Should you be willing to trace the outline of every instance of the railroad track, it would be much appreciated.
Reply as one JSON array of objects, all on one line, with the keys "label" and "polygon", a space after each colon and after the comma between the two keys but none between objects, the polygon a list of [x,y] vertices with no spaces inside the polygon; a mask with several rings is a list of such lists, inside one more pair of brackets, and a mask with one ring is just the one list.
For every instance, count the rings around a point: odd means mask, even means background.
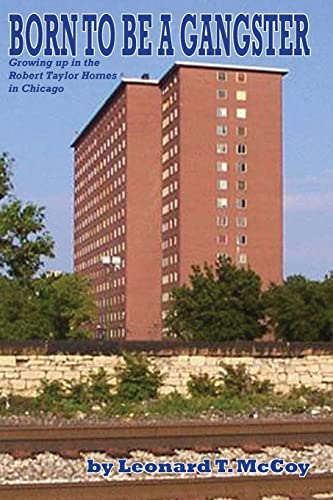
[{"label": "railroad track", "polygon": [[[114,457],[125,457],[133,450],[152,451],[155,455],[171,453],[176,449],[193,449],[202,453],[228,447],[241,447],[249,453],[268,446],[281,446],[295,449],[318,443],[325,444],[333,444],[333,419],[306,421],[248,421],[239,423],[185,422],[177,424],[149,424],[81,426],[28,426],[24,427],[0,426],[0,453],[10,453],[21,458],[46,451],[58,453],[69,458],[79,456],[80,452],[95,451],[103,451]],[[185,499],[197,500],[223,497],[245,500],[260,499],[264,496],[281,495],[295,499],[310,499],[314,493],[326,493],[333,494],[333,474],[310,474],[303,478],[285,475],[277,476],[238,476],[178,479],[160,479],[97,481],[69,483],[41,483],[0,485],[0,499],[9,500],[23,499],[30,500],[82,500],[136,499],[154,500]]]},{"label": "railroad track", "polygon": [[80,426],[28,426],[24,427],[0,426],[0,453],[8,453],[15,454],[18,450],[27,454],[34,454],[47,451],[61,454],[70,451],[103,451],[114,457],[126,457],[131,450],[139,450],[150,451],[157,455],[170,453],[176,449],[191,449],[201,452],[215,451],[219,448],[234,447],[241,447],[247,452],[255,451],[266,446],[282,446],[294,449],[318,443],[323,444],[333,444],[333,419],[301,421],[262,422],[253,420],[240,423],[193,422],[174,424],[151,424]]},{"label": "railroad track", "polygon": [[82,483],[7,485],[0,486],[0,498],[7,500],[71,500],[121,500],[170,500],[183,499],[200,500],[217,498],[222,496],[240,500],[258,500],[264,496],[277,495],[284,495],[296,499],[310,499],[313,494],[333,492],[333,475],[321,474],[307,476],[302,479],[297,479],[286,476],[270,477],[245,477],[221,478],[193,479],[122,481],[106,481]]}]

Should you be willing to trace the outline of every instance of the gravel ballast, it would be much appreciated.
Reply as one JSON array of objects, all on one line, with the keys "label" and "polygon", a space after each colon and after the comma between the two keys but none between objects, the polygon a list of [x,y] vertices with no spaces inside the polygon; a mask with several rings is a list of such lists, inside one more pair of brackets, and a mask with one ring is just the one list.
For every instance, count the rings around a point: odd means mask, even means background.
[{"label": "gravel ballast", "polygon": [[[197,473],[191,474],[182,473],[178,474],[158,473],[151,474],[143,472],[139,474],[133,473],[119,473],[117,469],[119,460],[103,453],[85,453],[76,459],[69,459],[47,452],[31,458],[15,459],[9,454],[0,454],[0,484],[28,483],[37,482],[66,482],[106,480],[131,480],[164,478],[162,479],[187,478],[196,476],[209,477],[219,475],[214,471],[202,474]],[[282,459],[286,462],[303,462],[312,464],[309,470],[309,474],[320,473],[333,473],[333,446],[318,444],[297,451],[282,447],[267,447],[262,452],[249,454],[238,448],[221,449],[218,453],[200,453],[190,450],[177,450],[173,455],[156,456],[148,452],[139,450],[131,452],[131,456],[127,460],[127,464],[130,465],[135,462],[148,463],[173,462],[198,463],[205,459],[209,459],[213,465],[216,459],[226,458],[230,460],[230,464],[236,471],[235,460],[247,458],[255,459],[259,462],[269,462],[275,458]],[[88,458],[99,463],[103,462],[115,464],[107,478],[103,477],[103,472],[92,474],[87,472],[87,462]],[[226,474],[223,476],[228,477],[233,474]]]}]

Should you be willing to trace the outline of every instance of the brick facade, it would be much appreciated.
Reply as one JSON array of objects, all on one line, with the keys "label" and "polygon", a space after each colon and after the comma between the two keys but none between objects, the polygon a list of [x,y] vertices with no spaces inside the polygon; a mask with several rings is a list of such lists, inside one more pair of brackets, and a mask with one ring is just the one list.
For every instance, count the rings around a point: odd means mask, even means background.
[{"label": "brick facade", "polygon": [[[273,282],[281,282],[283,273],[282,192],[282,81],[285,70],[188,63],[176,63],[159,81],[147,79],[125,79],[74,141],[75,169],[75,205],[74,270],[93,279],[99,312],[99,322],[111,337],[131,339],[160,339],[172,288],[187,281],[192,264],[213,263],[219,254],[228,254],[238,266],[250,266],[262,277],[264,287]],[[119,269],[101,264],[102,255],[119,256],[121,263]]]}]

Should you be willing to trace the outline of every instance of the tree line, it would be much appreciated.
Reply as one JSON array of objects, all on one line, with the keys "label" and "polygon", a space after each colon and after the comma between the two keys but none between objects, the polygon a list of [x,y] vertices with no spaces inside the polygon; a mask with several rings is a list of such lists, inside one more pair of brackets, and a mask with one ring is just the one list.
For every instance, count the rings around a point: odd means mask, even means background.
[{"label": "tree line", "polygon": [[88,280],[75,274],[66,273],[54,274],[42,273],[45,259],[54,257],[54,242],[45,225],[45,209],[30,202],[24,203],[15,196],[12,182],[14,161],[8,154],[1,154],[0,159],[0,340],[59,339],[85,337],[90,335],[89,327],[94,319],[96,309]]},{"label": "tree line", "polygon": [[166,321],[166,325],[170,331],[179,338],[185,340],[225,341],[240,340],[255,340],[271,330],[277,340],[313,342],[320,341],[333,341],[333,278],[329,275],[322,281],[310,280],[300,275],[289,276],[281,285],[272,284],[264,291],[260,277],[251,269],[236,267],[229,258],[220,257],[214,266],[204,265],[203,267],[193,266],[189,283],[173,290],[171,304]]},{"label": "tree line", "polygon": [[[251,340],[259,338],[269,331],[274,332],[275,338],[287,341],[333,341],[333,278],[329,275],[322,281],[310,280],[300,275],[288,277],[281,285],[272,284],[264,291],[260,277],[250,268],[240,268],[234,265],[229,258],[220,257],[214,265],[193,266],[188,282],[172,291],[169,311],[164,324],[172,336],[185,341],[192,340],[218,341]],[[89,337],[93,335],[93,326],[96,322],[96,309],[90,281],[76,274],[63,273],[59,275],[43,273],[45,258],[54,258],[54,242],[45,225],[45,209],[30,202],[24,203],[15,196],[12,182],[14,161],[8,154],[1,154],[0,159],[0,340],[49,339],[59,339]]]}]

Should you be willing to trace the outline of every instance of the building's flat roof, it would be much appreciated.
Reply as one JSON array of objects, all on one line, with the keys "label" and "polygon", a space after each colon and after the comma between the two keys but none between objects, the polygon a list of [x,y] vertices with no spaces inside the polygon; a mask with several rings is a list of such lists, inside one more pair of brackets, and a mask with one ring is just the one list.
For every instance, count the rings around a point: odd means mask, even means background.
[{"label": "building's flat roof", "polygon": [[136,78],[128,78],[126,77],[122,79],[122,82],[127,83],[147,84],[159,85],[159,81],[158,79],[154,79]]},{"label": "building's flat roof", "polygon": [[276,73],[284,75],[288,73],[287,69],[272,67],[249,66],[228,64],[206,63],[186,61],[176,61],[168,70],[163,73],[160,79],[132,78],[124,77],[110,95],[91,117],[91,118],[79,133],[70,146],[74,147],[79,140],[96,120],[115,95],[124,85],[133,83],[136,84],[142,84],[159,85],[174,71],[179,67],[185,67],[221,69],[227,69],[239,71],[247,71],[271,73]]},{"label": "building's flat roof", "polygon": [[263,72],[276,73],[287,74],[289,70],[280,68],[272,67],[249,66],[241,65],[225,64],[209,63],[205,63],[186,61],[176,61],[173,66],[188,66],[208,68],[218,69],[219,68],[224,69],[228,69],[240,71],[250,71]]}]

